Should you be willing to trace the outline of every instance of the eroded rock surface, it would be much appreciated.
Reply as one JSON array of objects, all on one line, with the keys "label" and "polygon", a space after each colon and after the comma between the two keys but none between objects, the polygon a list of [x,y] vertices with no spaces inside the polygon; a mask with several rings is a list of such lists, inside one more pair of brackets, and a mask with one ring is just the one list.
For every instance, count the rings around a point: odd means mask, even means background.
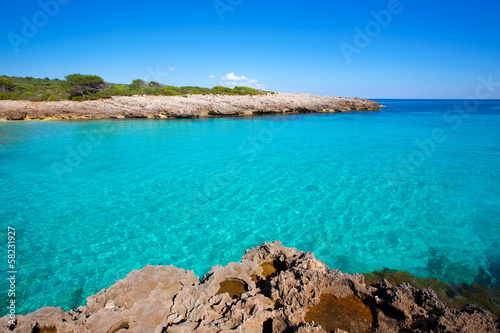
[{"label": "eroded rock surface", "polygon": [[361,274],[346,274],[334,269],[330,269],[312,254],[285,247],[279,242],[272,242],[247,251],[240,263],[231,263],[224,267],[216,266],[201,280],[191,272],[169,266],[148,266],[138,271],[134,271],[111,287],[88,298],[86,306],[66,312],[59,308],[49,307],[41,309],[25,316],[18,316],[16,326],[9,326],[7,317],[0,318],[0,332],[116,333],[239,332],[326,332],[325,328],[336,333],[349,332],[498,332],[490,313],[471,304],[467,304],[460,311],[446,307],[437,297],[432,289],[417,289],[408,284],[394,286],[385,280],[367,287]]},{"label": "eroded rock surface", "polygon": [[363,99],[288,93],[276,93],[264,95],[250,96],[205,95],[169,96],[137,96],[133,97],[117,96],[108,99],[78,102],[74,101],[41,102],[19,101],[0,101],[0,120],[64,120],[87,119],[124,118],[193,118],[213,116],[228,116],[265,114],[320,112],[342,112],[356,110],[379,110],[380,106],[377,102]]}]

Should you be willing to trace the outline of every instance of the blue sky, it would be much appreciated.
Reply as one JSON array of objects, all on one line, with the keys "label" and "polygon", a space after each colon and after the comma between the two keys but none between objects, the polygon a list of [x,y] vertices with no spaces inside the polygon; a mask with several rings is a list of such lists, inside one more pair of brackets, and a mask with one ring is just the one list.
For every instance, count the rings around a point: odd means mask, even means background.
[{"label": "blue sky", "polygon": [[[179,86],[247,85],[274,91],[311,93],[370,98],[470,98],[479,83],[478,77],[490,78],[495,83],[500,81],[500,2],[491,0],[457,1],[405,0],[347,1],[268,1],[252,0],[160,1],[28,0],[24,1],[2,0],[0,4],[0,75],[61,78],[70,73],[97,74],[109,82],[128,83],[137,78]],[[490,94],[489,98],[500,98],[500,82]],[[374,13],[381,15],[376,21]]]}]

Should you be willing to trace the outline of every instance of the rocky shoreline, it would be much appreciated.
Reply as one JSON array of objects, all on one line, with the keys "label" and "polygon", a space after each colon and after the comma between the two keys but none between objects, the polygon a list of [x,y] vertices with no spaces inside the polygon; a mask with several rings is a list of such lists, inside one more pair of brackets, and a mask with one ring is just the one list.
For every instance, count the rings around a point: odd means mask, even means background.
[{"label": "rocky shoreline", "polygon": [[70,101],[41,102],[0,100],[0,120],[70,120],[93,119],[152,118],[160,119],[177,118],[193,118],[217,116],[229,116],[271,114],[320,112],[371,111],[380,110],[380,104],[374,101],[357,98],[350,98],[304,94],[286,93],[269,94],[252,96],[248,95],[196,95],[174,96],[116,96],[108,99],[78,102]]},{"label": "rocky shoreline", "polygon": [[387,280],[381,280],[371,285],[366,285],[362,274],[346,274],[334,269],[330,269],[312,254],[284,247],[277,241],[247,251],[240,263],[230,263],[224,267],[216,266],[201,280],[192,272],[170,266],[147,266],[140,270],[131,272],[125,279],[117,281],[114,285],[88,298],[87,305],[67,312],[60,308],[46,307],[25,316],[18,316],[15,325],[8,325],[9,317],[0,318],[0,332],[114,333],[221,332],[352,332],[498,332],[499,320],[495,323],[490,312],[469,303],[460,310],[450,308],[440,301],[432,289],[417,289],[408,284],[392,285]]}]

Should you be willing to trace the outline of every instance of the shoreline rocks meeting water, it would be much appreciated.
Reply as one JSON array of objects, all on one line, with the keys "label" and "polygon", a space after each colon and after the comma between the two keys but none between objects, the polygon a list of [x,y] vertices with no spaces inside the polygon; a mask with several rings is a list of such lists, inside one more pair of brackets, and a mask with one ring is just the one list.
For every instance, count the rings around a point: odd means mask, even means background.
[{"label": "shoreline rocks meeting water", "polygon": [[132,271],[125,279],[117,281],[113,286],[89,297],[85,306],[69,311],[54,307],[46,307],[25,316],[18,316],[15,324],[9,324],[9,317],[0,318],[0,332],[114,333],[223,332],[338,332],[390,332],[498,332],[498,327],[490,312],[469,303],[460,310],[448,307],[440,300],[432,289],[417,289],[408,284],[392,285],[385,279],[367,286],[362,274],[346,274],[334,269],[330,269],[312,254],[285,247],[279,242],[271,242],[246,251],[240,263],[230,263],[224,267],[214,266],[201,280],[192,272],[170,266],[147,266],[140,270]]},{"label": "shoreline rocks meeting water", "polygon": [[380,104],[374,101],[357,98],[351,98],[291,93],[270,93],[265,95],[195,95],[173,96],[117,96],[107,99],[78,102],[74,101],[34,102],[22,100],[0,100],[0,120],[70,120],[93,119],[152,118],[160,119],[177,118],[193,118],[219,116],[234,116],[268,114],[331,112],[362,111],[373,111],[380,110]]}]

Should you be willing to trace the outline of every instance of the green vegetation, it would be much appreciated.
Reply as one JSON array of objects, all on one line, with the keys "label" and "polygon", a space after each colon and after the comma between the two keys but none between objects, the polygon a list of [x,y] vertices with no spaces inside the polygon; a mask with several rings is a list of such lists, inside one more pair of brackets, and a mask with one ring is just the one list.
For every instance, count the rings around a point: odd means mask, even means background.
[{"label": "green vegetation", "polygon": [[0,91],[3,92],[10,92],[14,91],[15,87],[15,84],[10,80],[6,78],[2,77],[0,77]]},{"label": "green vegetation", "polygon": [[83,98],[86,95],[93,94],[101,92],[107,88],[107,85],[101,77],[94,75],[73,74],[66,76],[66,80],[72,89],[68,91],[72,97],[81,95]]},{"label": "green vegetation", "polygon": [[109,98],[113,96],[154,95],[169,96],[195,94],[247,95],[255,95],[266,94],[268,92],[247,87],[238,86],[234,88],[230,88],[221,86],[216,86],[212,88],[205,88],[194,86],[177,87],[162,84],[154,81],[148,82],[139,79],[133,80],[131,84],[117,84],[105,82],[101,77],[94,75],[71,74],[65,77],[65,80],[53,79],[46,78],[40,79],[29,77],[16,77],[0,76],[0,100],[19,100],[42,101],[75,100],[79,101]]}]

